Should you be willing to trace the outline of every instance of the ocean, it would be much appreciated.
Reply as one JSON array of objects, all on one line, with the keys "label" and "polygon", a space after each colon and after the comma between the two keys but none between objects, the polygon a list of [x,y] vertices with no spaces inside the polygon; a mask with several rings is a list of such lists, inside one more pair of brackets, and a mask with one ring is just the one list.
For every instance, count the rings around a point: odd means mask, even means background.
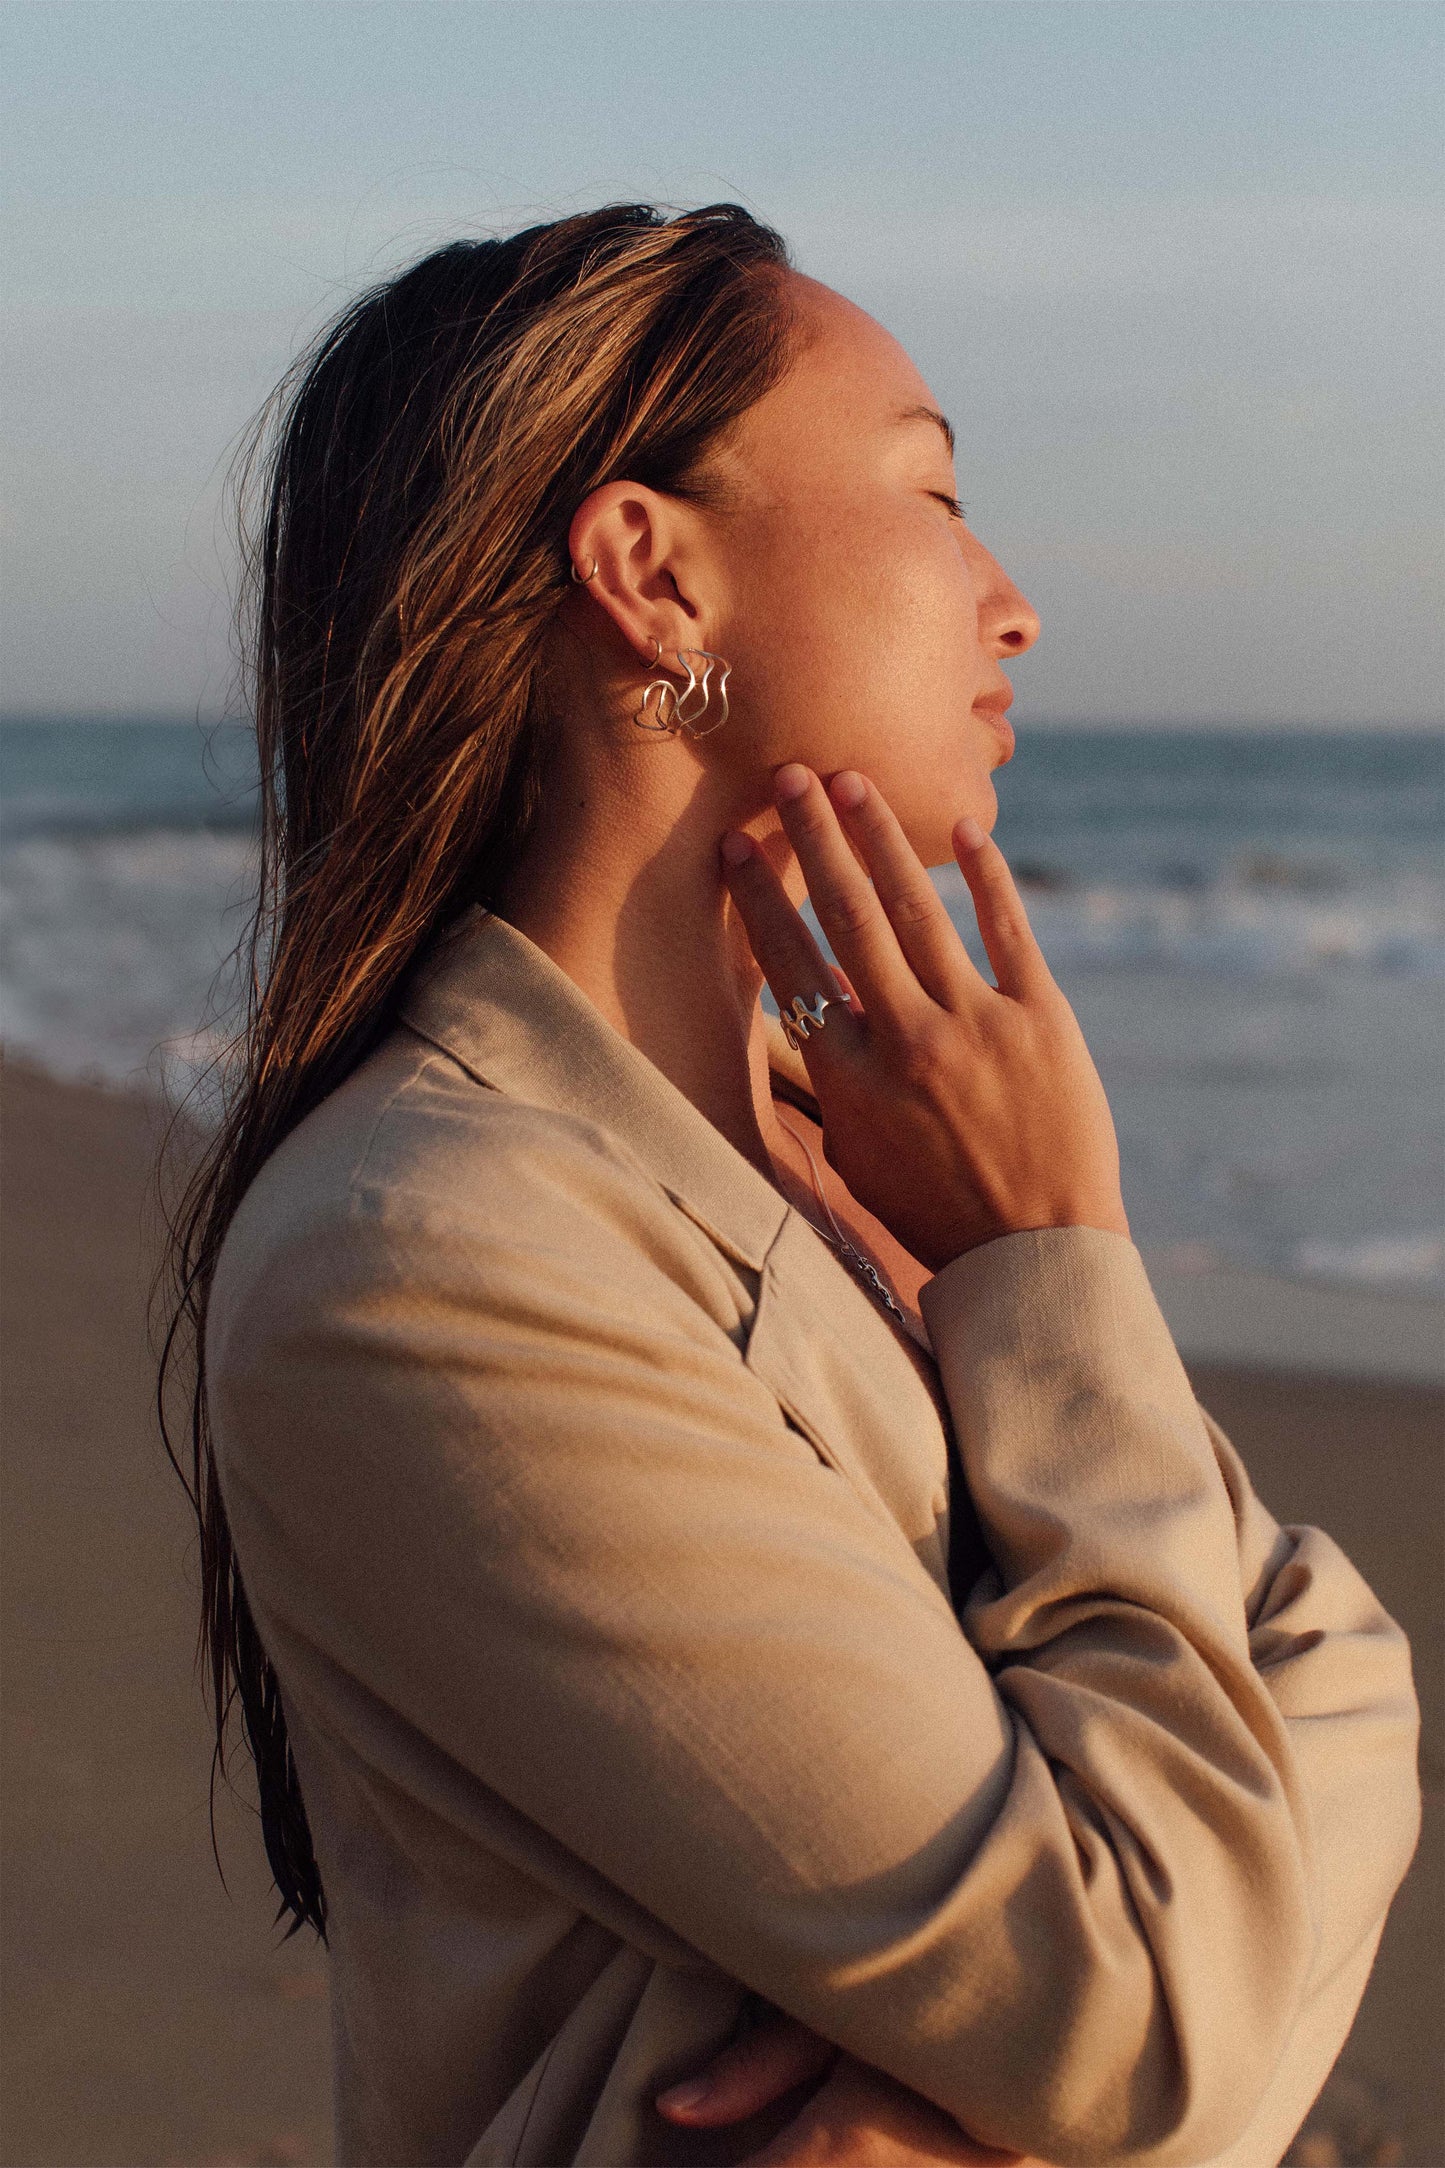
[{"label": "ocean", "polygon": [[[1375,731],[1071,730],[1022,727],[1014,759],[994,776],[1001,806],[997,828],[1050,966],[1076,1011],[1110,1097],[1120,1141],[1125,1200],[1136,1241],[1184,1271],[1238,1264],[1312,1282],[1445,1294],[1445,738]],[[184,1091],[222,1042],[230,983],[224,961],[242,932],[251,868],[253,776],[247,732],[154,722],[0,724],[0,1032],[5,1046],[63,1076]],[[946,867],[934,876],[975,960],[985,963],[962,875]]]}]

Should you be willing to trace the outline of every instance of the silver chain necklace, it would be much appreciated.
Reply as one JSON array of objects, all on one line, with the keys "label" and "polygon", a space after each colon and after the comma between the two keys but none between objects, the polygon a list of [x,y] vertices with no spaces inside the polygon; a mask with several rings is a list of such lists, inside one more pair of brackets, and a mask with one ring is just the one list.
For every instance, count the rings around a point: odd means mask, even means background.
[{"label": "silver chain necklace", "polygon": [[833,1229],[831,1236],[814,1222],[810,1222],[823,1239],[830,1244],[892,1314],[908,1329],[906,1314],[875,1264],[861,1253],[844,1234],[833,1213],[822,1187],[815,1159],[806,1139],[790,1122],[783,1122],[780,1109],[775,1102],[774,1115],[802,1147],[809,1163],[814,1190]]}]

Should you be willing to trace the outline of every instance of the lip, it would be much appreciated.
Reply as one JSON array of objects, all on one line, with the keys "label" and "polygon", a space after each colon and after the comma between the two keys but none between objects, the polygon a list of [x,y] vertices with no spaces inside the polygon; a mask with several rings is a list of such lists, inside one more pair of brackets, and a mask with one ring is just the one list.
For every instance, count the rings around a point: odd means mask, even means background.
[{"label": "lip", "polygon": [[975,703],[975,712],[984,715],[997,731],[1003,748],[998,765],[1003,765],[1012,757],[1016,742],[1014,730],[1007,720],[1005,710],[1011,703],[1013,697],[1011,690],[1001,701]]}]

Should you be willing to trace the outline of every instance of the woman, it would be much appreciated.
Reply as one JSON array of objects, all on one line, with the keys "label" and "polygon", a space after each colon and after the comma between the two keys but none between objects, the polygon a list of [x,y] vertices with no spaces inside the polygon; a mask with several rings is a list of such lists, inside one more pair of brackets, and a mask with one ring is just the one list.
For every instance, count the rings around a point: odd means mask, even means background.
[{"label": "woman", "polygon": [[[907,355],[868,315],[792,269],[779,237],[730,204],[677,217],[626,204],[438,252],[354,305],[284,389],[256,547],[253,649],[266,824],[253,1002],[230,1109],[181,1230],[182,1311],[202,1349],[193,1438],[217,1727],[239,1694],[282,1906],[331,1945],[338,2159],[346,2163],[839,2161],[1269,2162],[1286,2147],[1347,2030],[1416,1831],[1415,1707],[1404,1639],[1327,1535],[1277,1527],[1189,1386],[1129,1235],[1106,1097],[988,829],[1010,743],[1004,663],[1037,637],[1034,613],[963,521],[946,424]],[[998,984],[973,968],[925,873],[957,854]],[[710,2102],[660,2099],[723,2050]],[[842,968],[835,978],[796,909],[806,887]]]}]

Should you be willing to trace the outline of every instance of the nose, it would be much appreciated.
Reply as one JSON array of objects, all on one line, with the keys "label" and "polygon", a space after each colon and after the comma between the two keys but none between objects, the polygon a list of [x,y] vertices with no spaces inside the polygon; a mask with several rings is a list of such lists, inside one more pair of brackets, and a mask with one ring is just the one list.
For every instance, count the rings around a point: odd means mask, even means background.
[{"label": "nose", "polygon": [[980,640],[989,652],[1001,655],[1021,655],[1035,644],[1041,629],[1039,616],[994,557],[974,538],[979,560],[974,569]]}]

